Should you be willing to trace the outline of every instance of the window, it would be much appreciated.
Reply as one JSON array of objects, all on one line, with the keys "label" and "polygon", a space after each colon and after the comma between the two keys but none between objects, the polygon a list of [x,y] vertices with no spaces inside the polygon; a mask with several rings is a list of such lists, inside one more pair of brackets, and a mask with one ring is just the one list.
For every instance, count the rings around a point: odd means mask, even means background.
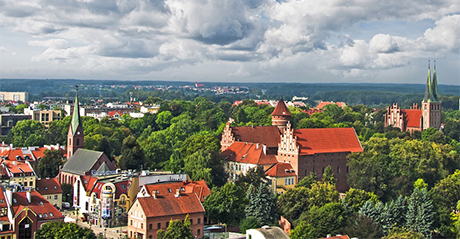
[{"label": "window", "polygon": [[143,229],[143,223],[141,223],[141,227],[139,228]]},{"label": "window", "polygon": [[49,214],[45,213],[43,214],[46,219],[48,216],[48,215]]},{"label": "window", "polygon": [[167,189],[170,194],[172,192],[170,188]]},{"label": "window", "polygon": [[169,227],[169,222],[166,222],[166,228]]},{"label": "window", "polygon": [[149,235],[149,239],[152,239],[152,235]]},{"label": "window", "polygon": [[41,218],[43,217],[42,214],[38,214],[38,217]]},{"label": "window", "polygon": [[24,186],[28,186],[28,183],[26,182],[24,182]]},{"label": "window", "polygon": [[337,174],[341,173],[340,172],[340,166],[337,166]]},{"label": "window", "polygon": [[152,230],[152,224],[149,224],[149,230]]},{"label": "window", "polygon": [[193,219],[190,219],[190,224],[193,225]]},{"label": "window", "polygon": [[54,199],[57,200],[58,199],[58,195],[54,195]]},{"label": "window", "polygon": [[161,229],[161,223],[158,223],[157,225],[157,229]]},{"label": "window", "polygon": [[49,215],[51,217],[53,217],[53,213],[50,212]]},{"label": "window", "polygon": [[198,220],[197,223],[200,224],[201,224],[201,218],[196,219]]},{"label": "window", "polygon": [[132,226],[133,225],[133,221],[131,219],[130,225]]},{"label": "window", "polygon": [[197,231],[197,236],[199,236],[201,232],[201,230],[199,228]]}]

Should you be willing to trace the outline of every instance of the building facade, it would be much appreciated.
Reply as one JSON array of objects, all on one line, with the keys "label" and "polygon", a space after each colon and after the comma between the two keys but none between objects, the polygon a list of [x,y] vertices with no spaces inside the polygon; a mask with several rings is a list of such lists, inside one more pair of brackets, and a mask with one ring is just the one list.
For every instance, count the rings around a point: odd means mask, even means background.
[{"label": "building facade", "polygon": [[0,102],[2,101],[6,101],[27,102],[28,100],[28,96],[29,96],[28,92],[0,92]]}]

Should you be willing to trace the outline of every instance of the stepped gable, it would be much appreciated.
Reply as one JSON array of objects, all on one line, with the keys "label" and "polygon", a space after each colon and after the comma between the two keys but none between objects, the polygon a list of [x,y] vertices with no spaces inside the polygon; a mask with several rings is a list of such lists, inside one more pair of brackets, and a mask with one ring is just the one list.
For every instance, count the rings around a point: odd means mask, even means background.
[{"label": "stepped gable", "polygon": [[235,127],[231,128],[232,134],[236,141],[249,142],[254,143],[258,143],[267,145],[267,147],[272,148],[276,148],[280,142],[280,132],[278,126],[259,126],[249,127]]},{"label": "stepped gable", "polygon": [[277,104],[274,110],[271,114],[273,116],[291,116],[291,114],[288,109],[284,101],[285,100],[280,99]]},{"label": "stepped gable", "polygon": [[362,152],[363,150],[355,131],[353,128],[310,128],[308,129],[298,129],[294,130],[294,136],[297,137],[297,143],[299,147],[299,155],[311,155],[317,153],[327,153],[350,152]]},{"label": "stepped gable", "polygon": [[296,174],[291,164],[286,162],[278,162],[278,163],[266,171],[265,175],[267,176],[274,177],[287,177],[296,176]]},{"label": "stepped gable", "polygon": [[224,160],[250,164],[259,165],[268,165],[277,163],[276,155],[269,149],[265,148],[265,153],[263,145],[255,143],[241,142],[235,142],[229,147],[220,154],[224,159]]}]

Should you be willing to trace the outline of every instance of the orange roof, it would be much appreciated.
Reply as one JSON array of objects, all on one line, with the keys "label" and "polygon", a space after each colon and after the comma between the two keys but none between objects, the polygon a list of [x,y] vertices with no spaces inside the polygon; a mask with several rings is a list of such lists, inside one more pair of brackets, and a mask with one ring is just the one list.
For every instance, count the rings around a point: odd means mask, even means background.
[{"label": "orange roof", "polygon": [[327,102],[321,101],[316,108],[317,109],[321,109],[325,106],[331,104],[335,104],[340,107],[346,106],[345,105],[345,103],[343,102],[335,102],[337,103],[331,102]]},{"label": "orange roof", "polygon": [[265,154],[263,149],[263,145],[258,144],[254,143],[242,142],[235,142],[220,154],[225,160],[258,165],[270,165],[275,164],[278,162],[274,153],[267,148]]},{"label": "orange roof", "polygon": [[275,177],[287,177],[296,176],[295,172],[290,163],[282,162],[278,162],[277,164],[272,167],[267,171],[265,173],[266,176]]},{"label": "orange roof", "polygon": [[180,189],[182,192],[187,193],[194,193],[197,195],[201,202],[204,202],[205,197],[209,196],[210,194],[210,190],[205,181],[203,180],[199,180],[201,181],[194,181],[188,182],[190,181],[180,182],[171,182],[155,184],[145,185],[146,190],[150,194],[154,191],[159,190],[157,191],[161,194],[166,194],[175,193],[176,189]]},{"label": "orange roof", "polygon": [[318,238],[321,239],[350,239],[348,235],[336,235],[338,236],[334,236],[323,238]]},{"label": "orange roof", "polygon": [[401,109],[401,113],[402,111],[405,115],[405,121],[407,122],[406,127],[421,127],[422,110],[416,109]]},{"label": "orange roof", "polygon": [[277,104],[274,110],[271,114],[273,116],[291,116],[291,115],[285,103],[282,99],[280,99]]},{"label": "orange roof", "polygon": [[24,152],[20,148],[18,149],[14,149],[6,150],[2,152],[0,152],[0,156],[2,156],[5,160],[14,161],[20,160],[24,160],[26,159],[30,161],[34,161],[34,159],[31,154],[24,154]]},{"label": "orange roof", "polygon": [[315,113],[320,113],[324,111],[322,110],[312,108],[309,109],[301,111],[304,113],[306,113],[311,116],[312,115]]},{"label": "orange roof", "polygon": [[147,218],[152,217],[157,217],[177,215],[182,215],[196,213],[204,213],[205,211],[201,203],[196,194],[181,193],[180,197],[176,197],[175,192],[165,194],[159,193],[155,199],[153,196],[147,197],[139,197],[137,198]]},{"label": "orange roof", "polygon": [[264,144],[271,148],[273,147],[277,147],[280,142],[280,132],[278,126],[255,126],[253,127],[235,127],[231,128],[232,134],[236,141],[256,143]]},{"label": "orange roof", "polygon": [[58,178],[48,178],[46,179],[41,179],[37,180],[36,184],[36,188],[39,193],[43,195],[56,194],[62,194],[62,192],[63,192],[57,179]]},{"label": "orange roof", "polygon": [[117,114],[120,116],[124,115],[119,111],[111,111],[107,113],[108,116],[113,117]]},{"label": "orange roof", "polygon": [[298,129],[294,130],[294,134],[297,138],[297,143],[300,149],[299,155],[309,155],[317,153],[327,153],[350,152],[362,152],[363,150],[355,131],[353,128],[311,128],[307,129]]},{"label": "orange roof", "polygon": [[[23,208],[27,207],[31,209],[35,213],[39,216],[38,220],[51,220],[60,219],[64,218],[60,211],[58,210],[52,205],[39,193],[35,191],[31,191],[31,203],[29,203],[26,197],[26,192],[19,192],[13,193],[13,214],[15,215],[20,212]],[[42,216],[40,219],[40,215]]]},{"label": "orange roof", "polygon": [[13,173],[34,173],[34,171],[30,166],[30,165],[19,161],[15,161],[15,165],[12,161],[5,160],[3,162],[8,169],[10,171]]}]

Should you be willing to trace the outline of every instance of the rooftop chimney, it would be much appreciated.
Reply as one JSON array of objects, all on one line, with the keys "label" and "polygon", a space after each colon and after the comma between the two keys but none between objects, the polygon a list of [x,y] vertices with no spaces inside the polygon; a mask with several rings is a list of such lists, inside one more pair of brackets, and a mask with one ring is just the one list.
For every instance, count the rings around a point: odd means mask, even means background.
[{"label": "rooftop chimney", "polygon": [[176,189],[175,197],[180,197],[180,189]]},{"label": "rooftop chimney", "polygon": [[266,156],[266,146],[267,145],[263,144],[263,152]]},{"label": "rooftop chimney", "polygon": [[157,199],[157,193],[155,189],[153,192],[152,190],[152,195],[154,199]]},{"label": "rooftop chimney", "polygon": [[26,195],[28,203],[31,204],[31,189],[30,189],[26,191]]},{"label": "rooftop chimney", "polygon": [[6,200],[7,200],[9,205],[12,205],[12,199],[13,193],[11,188],[7,187],[6,188],[6,194],[7,198]]}]

